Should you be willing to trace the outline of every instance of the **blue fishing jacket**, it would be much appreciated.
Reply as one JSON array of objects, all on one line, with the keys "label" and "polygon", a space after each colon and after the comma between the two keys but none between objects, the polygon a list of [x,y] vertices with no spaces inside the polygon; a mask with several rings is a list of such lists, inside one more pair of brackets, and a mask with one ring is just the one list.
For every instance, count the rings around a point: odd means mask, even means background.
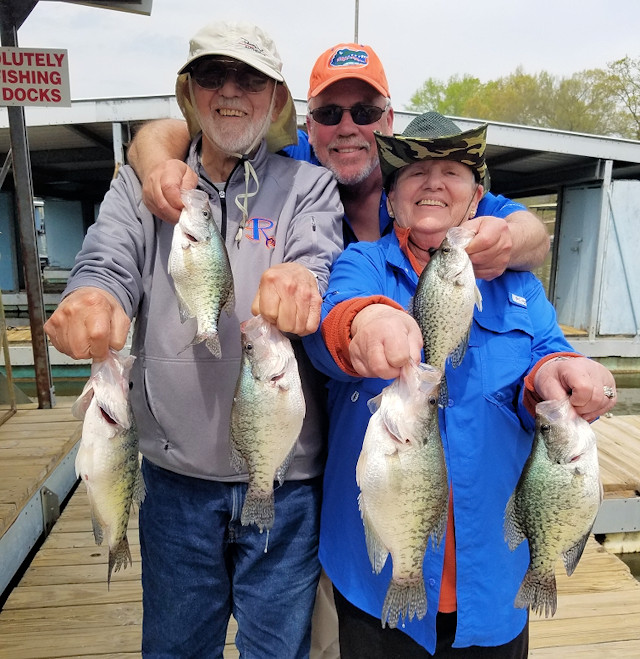
[{"label": "blue fishing jacket", "polygon": [[[459,368],[446,367],[449,398],[447,407],[440,410],[440,425],[454,505],[457,583],[457,629],[454,647],[503,645],[517,636],[525,625],[527,612],[514,607],[514,600],[529,560],[526,541],[512,553],[506,544],[503,531],[504,510],[531,449],[535,421],[522,405],[523,379],[540,358],[554,352],[573,351],[557,325],[555,311],[538,280],[531,273],[508,271],[492,281],[477,280],[482,296],[482,311],[475,310],[467,352]],[[358,507],[355,469],[370,414],[366,401],[378,394],[389,381],[353,378],[337,367],[319,332],[305,339],[305,348],[315,366],[331,377],[328,383],[330,423],[328,459],[325,470],[319,557],[326,572],[339,591],[356,606],[374,616],[379,616],[391,577],[391,556],[380,574],[374,574],[367,553],[363,526]],[[322,310],[323,320],[335,305],[347,299],[383,294],[407,308],[419,278],[401,250],[394,232],[374,243],[362,242],[350,245],[334,264]],[[436,548],[430,542],[423,564],[428,605],[426,617],[397,626],[430,652],[435,652],[437,615],[445,545],[444,541]]]}]

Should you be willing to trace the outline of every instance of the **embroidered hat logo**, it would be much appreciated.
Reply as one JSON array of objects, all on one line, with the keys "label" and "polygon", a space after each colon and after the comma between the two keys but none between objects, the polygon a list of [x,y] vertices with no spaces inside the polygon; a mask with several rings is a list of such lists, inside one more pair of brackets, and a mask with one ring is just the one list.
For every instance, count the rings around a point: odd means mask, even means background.
[{"label": "embroidered hat logo", "polygon": [[329,65],[332,66],[368,66],[368,53],[363,50],[354,50],[345,48],[337,51],[336,52],[331,59]]}]

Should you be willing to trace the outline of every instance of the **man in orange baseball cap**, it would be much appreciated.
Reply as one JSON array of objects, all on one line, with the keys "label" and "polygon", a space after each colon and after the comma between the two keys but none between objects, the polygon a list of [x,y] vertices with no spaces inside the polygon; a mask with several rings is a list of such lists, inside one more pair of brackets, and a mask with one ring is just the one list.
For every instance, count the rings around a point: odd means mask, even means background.
[{"label": "man in orange baseball cap", "polygon": [[[380,59],[370,46],[351,43],[341,43],[325,51],[317,60],[311,72],[308,99],[307,133],[317,161],[332,171],[344,195],[343,203],[348,220],[345,224],[345,243],[360,240],[376,240],[384,231],[389,222],[384,211],[380,217],[382,180],[379,167],[374,130],[390,136],[393,131],[393,115],[388,82]],[[303,144],[304,136],[299,136],[299,143]],[[372,218],[379,218],[376,223]]]}]

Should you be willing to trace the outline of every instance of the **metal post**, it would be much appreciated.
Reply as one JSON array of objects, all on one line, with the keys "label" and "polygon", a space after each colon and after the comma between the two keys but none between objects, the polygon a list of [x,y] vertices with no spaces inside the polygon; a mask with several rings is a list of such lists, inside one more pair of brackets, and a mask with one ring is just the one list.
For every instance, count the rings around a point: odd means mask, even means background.
[{"label": "metal post", "polygon": [[355,0],[355,16],[354,39],[354,43],[358,44],[358,36],[359,14],[359,0]]},{"label": "metal post", "polygon": [[[9,106],[8,111],[18,223],[32,340],[36,386],[39,408],[51,408],[54,403],[53,387],[46,336],[43,327],[46,320],[43,293],[40,264],[36,238],[33,199],[33,184],[30,163],[24,111],[23,107]],[[17,47],[17,33],[15,27],[9,28],[2,26],[1,43],[6,47]]]}]

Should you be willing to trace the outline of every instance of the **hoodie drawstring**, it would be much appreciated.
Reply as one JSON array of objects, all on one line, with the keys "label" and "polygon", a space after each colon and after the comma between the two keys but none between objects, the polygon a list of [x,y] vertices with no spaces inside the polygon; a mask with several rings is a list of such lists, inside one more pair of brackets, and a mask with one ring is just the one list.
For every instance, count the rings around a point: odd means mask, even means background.
[{"label": "hoodie drawstring", "polygon": [[[242,213],[242,219],[235,237],[235,242],[238,247],[243,235],[245,226],[248,219],[248,202],[249,198],[255,196],[258,192],[260,187],[258,178],[254,168],[249,160],[243,155],[243,159],[245,178],[245,192],[237,195],[235,199],[235,203]],[[257,185],[255,191],[249,193],[249,182],[251,176]]]}]

